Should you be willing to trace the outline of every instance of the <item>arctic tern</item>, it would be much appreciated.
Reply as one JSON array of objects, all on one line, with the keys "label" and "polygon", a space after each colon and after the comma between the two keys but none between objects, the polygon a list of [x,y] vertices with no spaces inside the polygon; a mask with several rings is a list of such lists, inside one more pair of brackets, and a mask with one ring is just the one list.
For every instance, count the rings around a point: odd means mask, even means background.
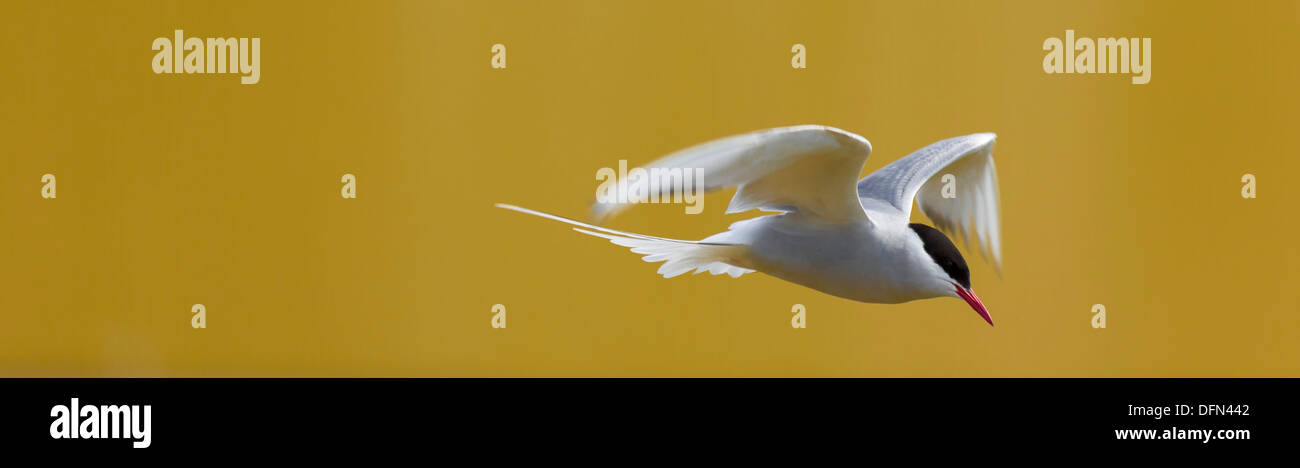
[{"label": "arctic tern", "polygon": [[[998,187],[992,151],[996,135],[980,133],[938,141],[857,180],[872,149],[867,138],[828,126],[807,125],[764,130],[720,139],[678,151],[643,167],[647,168],[692,168],[703,171],[704,191],[738,186],[726,213],[755,209],[778,213],[735,222],[728,230],[697,241],[677,240],[620,231],[507,204],[495,206],[571,224],[578,232],[606,239],[641,255],[649,262],[664,262],[657,272],[669,278],[693,271],[736,277],[757,271],[832,295],[866,303],[897,303],[944,296],[961,298],[992,326],[991,314],[973,291],[967,262],[943,230],[965,239],[973,232],[985,254],[997,267],[1001,261]],[[592,213],[597,222],[632,204],[615,201],[595,204]],[[913,200],[939,229],[909,221]],[[673,184],[643,184],[661,196],[672,196]]]}]

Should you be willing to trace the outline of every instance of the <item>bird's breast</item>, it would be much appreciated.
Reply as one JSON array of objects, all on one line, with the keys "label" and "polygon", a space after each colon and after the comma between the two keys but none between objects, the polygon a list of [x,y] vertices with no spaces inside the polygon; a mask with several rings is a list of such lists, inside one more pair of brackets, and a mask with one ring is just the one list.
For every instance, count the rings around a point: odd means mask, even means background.
[{"label": "bird's breast", "polygon": [[836,226],[806,225],[775,220],[754,228],[749,234],[750,255],[755,269],[775,277],[843,298],[870,303],[899,303],[927,297],[908,287],[913,276],[918,274],[907,254],[905,241],[901,232],[897,237],[867,224],[849,224]]}]

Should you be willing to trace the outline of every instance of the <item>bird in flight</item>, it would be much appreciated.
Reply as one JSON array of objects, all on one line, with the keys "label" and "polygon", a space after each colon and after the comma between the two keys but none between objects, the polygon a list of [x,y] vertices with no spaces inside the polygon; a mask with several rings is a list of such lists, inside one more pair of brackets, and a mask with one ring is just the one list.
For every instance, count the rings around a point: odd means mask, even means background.
[{"label": "bird in flight", "polygon": [[[647,169],[692,168],[703,173],[704,192],[737,186],[726,213],[736,213],[755,209],[778,213],[735,222],[728,230],[697,241],[671,239],[624,232],[508,204],[495,206],[571,224],[577,232],[603,238],[643,256],[647,262],[664,262],[657,272],[668,279],[691,271],[736,277],[757,271],[825,293],[859,302],[893,304],[935,297],[959,297],[992,326],[990,313],[973,291],[967,262],[943,230],[966,239],[974,233],[985,257],[1000,266],[999,196],[992,152],[996,134],[980,133],[946,139],[926,146],[857,181],[872,148],[867,138],[828,126],[806,125],[771,129],[719,139],[673,153],[643,167]],[[594,204],[593,217],[600,221],[631,204],[614,201]],[[939,229],[910,221],[913,200]],[[672,197],[673,184],[648,184],[653,196]],[[646,171],[632,171],[627,179],[630,187],[635,176],[645,177]]]}]

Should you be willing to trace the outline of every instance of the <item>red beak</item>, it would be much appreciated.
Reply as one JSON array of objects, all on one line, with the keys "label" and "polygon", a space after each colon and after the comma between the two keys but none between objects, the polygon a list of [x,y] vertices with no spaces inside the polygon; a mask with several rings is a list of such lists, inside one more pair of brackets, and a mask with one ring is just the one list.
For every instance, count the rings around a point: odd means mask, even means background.
[{"label": "red beak", "polygon": [[966,289],[959,285],[954,285],[959,296],[963,299],[991,326],[993,326],[993,322],[990,313],[973,291]]}]

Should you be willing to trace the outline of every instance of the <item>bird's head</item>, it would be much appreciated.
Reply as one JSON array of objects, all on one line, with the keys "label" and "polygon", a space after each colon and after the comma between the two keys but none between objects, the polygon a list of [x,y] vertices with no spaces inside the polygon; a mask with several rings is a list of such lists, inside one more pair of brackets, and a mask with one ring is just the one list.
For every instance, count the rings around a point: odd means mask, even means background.
[{"label": "bird's head", "polygon": [[913,223],[908,225],[920,240],[925,254],[931,263],[927,265],[933,289],[940,294],[964,299],[991,327],[993,323],[989,312],[972,290],[969,270],[965,261],[958,249],[941,231],[922,224]]}]

